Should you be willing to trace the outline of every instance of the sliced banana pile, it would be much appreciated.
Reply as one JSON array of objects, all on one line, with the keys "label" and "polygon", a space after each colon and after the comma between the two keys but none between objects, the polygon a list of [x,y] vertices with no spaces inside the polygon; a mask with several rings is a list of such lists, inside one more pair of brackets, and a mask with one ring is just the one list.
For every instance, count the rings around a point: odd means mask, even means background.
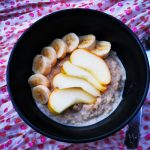
[{"label": "sliced banana pile", "polygon": [[[107,65],[103,59],[107,57],[110,51],[111,47],[111,43],[107,41],[97,41],[95,36],[91,34],[86,35],[78,37],[75,33],[70,33],[65,35],[62,39],[57,38],[52,41],[50,45],[45,47],[41,50],[41,54],[36,55],[33,60],[32,71],[35,73],[27,80],[32,89],[32,95],[34,99],[42,104],[46,104],[51,112],[55,114],[59,114],[71,106],[75,104],[80,103],[93,104],[98,96],[102,93],[106,91],[108,86],[111,81],[111,77],[109,69]],[[52,69],[56,65],[58,60],[64,59],[67,53],[71,53],[70,60],[68,60],[63,64],[61,72],[54,77],[52,81],[52,85],[55,89],[51,92],[50,82],[46,76],[49,75]]]}]

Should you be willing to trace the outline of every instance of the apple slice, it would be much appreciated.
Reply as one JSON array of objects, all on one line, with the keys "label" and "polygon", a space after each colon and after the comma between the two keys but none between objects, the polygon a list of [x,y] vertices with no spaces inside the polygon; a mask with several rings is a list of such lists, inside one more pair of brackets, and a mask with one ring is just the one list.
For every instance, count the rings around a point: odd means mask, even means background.
[{"label": "apple slice", "polygon": [[86,80],[90,83],[96,88],[101,91],[105,91],[107,87],[100,84],[89,72],[81,68],[70,63],[70,61],[66,61],[63,65],[62,69],[64,70],[62,71],[68,75],[77,77],[82,78]]},{"label": "apple slice", "polygon": [[103,59],[88,51],[83,49],[78,49],[76,50],[72,53],[70,57],[71,63],[84,69],[90,72],[99,82],[100,83],[106,85],[110,83],[111,79],[110,71],[107,65]]},{"label": "apple slice", "polygon": [[90,94],[94,96],[100,96],[100,92],[94,87],[85,80],[80,78],[75,77],[66,75],[62,73],[60,73],[56,75],[53,79],[53,85],[56,89],[56,87],[60,89],[67,88],[71,88],[76,87],[81,88]]},{"label": "apple slice", "polygon": [[53,111],[59,114],[63,112],[65,110],[71,106],[75,104],[82,103],[91,104],[95,103],[96,99],[96,97],[94,97],[81,89],[77,88],[71,88],[69,89],[55,89],[51,94],[49,99],[48,104]]}]

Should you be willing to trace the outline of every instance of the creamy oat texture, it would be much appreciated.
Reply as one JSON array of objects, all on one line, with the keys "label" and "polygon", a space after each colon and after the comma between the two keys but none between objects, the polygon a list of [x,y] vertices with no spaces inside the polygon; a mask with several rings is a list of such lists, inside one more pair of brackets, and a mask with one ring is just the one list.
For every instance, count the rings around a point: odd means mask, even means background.
[{"label": "creamy oat texture", "polygon": [[[107,91],[99,97],[97,98],[97,102],[94,104],[89,104],[91,105],[85,104],[77,104],[70,108],[66,110],[66,111],[59,115],[53,114],[48,110],[47,105],[43,105],[37,102],[36,103],[38,107],[45,115],[59,123],[72,126],[85,126],[89,125],[94,124],[106,118],[107,117],[117,108],[121,101],[124,88],[124,86],[126,78],[126,73],[124,68],[118,57],[115,52],[112,51],[109,56],[105,60],[110,70],[112,79],[111,83],[108,87]],[[60,72],[62,64],[66,59],[67,61],[69,57],[67,57],[55,67],[54,68],[49,76],[50,81],[52,80],[53,76]],[[50,89],[53,90],[53,87]]]}]

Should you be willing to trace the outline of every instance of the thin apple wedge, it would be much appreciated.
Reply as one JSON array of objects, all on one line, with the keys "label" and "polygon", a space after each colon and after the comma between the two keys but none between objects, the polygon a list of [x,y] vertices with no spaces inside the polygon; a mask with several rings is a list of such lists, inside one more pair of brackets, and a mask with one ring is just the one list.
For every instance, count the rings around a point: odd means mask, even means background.
[{"label": "thin apple wedge", "polygon": [[78,77],[86,80],[94,86],[94,87],[103,92],[104,91],[105,91],[107,87],[103,85],[100,84],[92,75],[93,74],[91,74],[87,71],[77,66],[70,63],[70,61],[66,61],[63,65],[62,69],[64,73],[66,73],[68,75]]},{"label": "thin apple wedge", "polygon": [[62,73],[60,73],[56,75],[53,79],[53,86],[56,88],[62,89],[67,88],[71,88],[76,87],[81,88],[90,94],[94,96],[100,96],[100,92],[93,86],[85,80],[80,78],[75,77],[66,75]]},{"label": "thin apple wedge", "polygon": [[71,88],[69,89],[55,89],[51,94],[49,99],[48,104],[53,111],[59,114],[63,112],[65,110],[71,106],[75,104],[82,103],[91,104],[95,103],[96,99],[96,97],[94,97],[81,89],[77,88]]},{"label": "thin apple wedge", "polygon": [[104,85],[106,85],[110,83],[111,79],[110,71],[107,65],[103,59],[88,51],[83,49],[78,49],[76,50],[72,53],[70,57],[71,63],[84,69],[90,72],[99,82],[100,83]]}]

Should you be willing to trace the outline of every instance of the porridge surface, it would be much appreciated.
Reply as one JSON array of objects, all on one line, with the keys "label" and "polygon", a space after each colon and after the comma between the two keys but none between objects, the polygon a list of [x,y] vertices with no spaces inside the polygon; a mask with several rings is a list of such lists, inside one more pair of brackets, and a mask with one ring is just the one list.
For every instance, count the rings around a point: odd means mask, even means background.
[{"label": "porridge surface", "polygon": [[[122,94],[124,89],[124,85],[126,77],[126,73],[124,68],[118,57],[115,52],[112,51],[108,57],[105,60],[110,70],[112,79],[110,84],[107,89],[106,92],[102,93],[100,97],[98,97],[96,103],[94,104],[77,104],[68,109],[61,114],[57,115],[52,113],[48,110],[47,105],[43,105],[37,102],[36,103],[39,109],[46,115],[50,118],[60,123],[73,126],[83,126],[90,125],[102,120],[111,114],[117,107],[121,101],[122,99]],[[69,56],[65,56],[67,57],[61,61],[53,68],[51,72],[48,76],[49,80],[52,81],[52,78],[61,71],[61,68],[64,62],[69,59]],[[53,87],[51,87],[51,92],[53,89]]]}]

